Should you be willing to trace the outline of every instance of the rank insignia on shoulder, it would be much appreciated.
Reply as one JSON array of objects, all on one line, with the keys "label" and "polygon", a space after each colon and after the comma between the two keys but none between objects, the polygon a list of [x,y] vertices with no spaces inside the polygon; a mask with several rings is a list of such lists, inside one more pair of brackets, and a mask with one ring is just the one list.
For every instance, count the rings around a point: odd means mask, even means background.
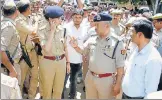
[{"label": "rank insignia on shoulder", "polygon": [[121,50],[121,54],[124,55],[126,54],[126,50],[124,49],[125,50]]}]

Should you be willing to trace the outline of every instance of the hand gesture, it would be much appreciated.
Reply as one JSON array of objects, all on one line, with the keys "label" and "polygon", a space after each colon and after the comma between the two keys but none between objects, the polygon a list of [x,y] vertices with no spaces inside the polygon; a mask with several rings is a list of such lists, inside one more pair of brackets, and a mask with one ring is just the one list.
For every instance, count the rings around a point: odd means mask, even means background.
[{"label": "hand gesture", "polygon": [[32,41],[35,43],[39,43],[40,41],[39,40],[39,36],[36,35],[32,37],[31,40]]},{"label": "hand gesture", "polygon": [[56,27],[57,26],[54,20],[50,19],[49,20],[51,33],[55,33]]},{"label": "hand gesture", "polygon": [[78,43],[76,39],[74,37],[70,37],[70,42],[69,42],[72,47],[74,48],[78,47]]}]

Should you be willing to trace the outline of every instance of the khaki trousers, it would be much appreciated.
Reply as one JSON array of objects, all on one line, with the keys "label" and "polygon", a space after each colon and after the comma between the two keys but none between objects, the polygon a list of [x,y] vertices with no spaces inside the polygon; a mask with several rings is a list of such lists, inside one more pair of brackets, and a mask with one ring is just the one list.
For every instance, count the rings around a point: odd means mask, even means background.
[{"label": "khaki trousers", "polygon": [[[40,96],[43,96],[43,90],[42,81],[40,79],[40,67],[39,69],[39,90]],[[41,66],[41,63],[40,63],[43,58],[43,56],[38,56],[39,60],[39,66]]]},{"label": "khaki trousers", "polygon": [[[83,55],[83,79],[85,80],[86,75],[88,71],[88,67],[89,61],[88,59],[90,58],[85,58]],[[86,55],[86,57],[87,57],[87,56]]]},{"label": "khaki trousers", "polygon": [[45,59],[43,58],[40,63],[40,81],[42,82],[43,92],[43,99],[61,99],[61,97],[64,85],[64,81],[66,72],[66,61],[65,56],[62,60],[56,61]]},{"label": "khaki trousers", "polygon": [[113,95],[112,95],[113,79],[112,77],[98,78],[92,75],[90,71],[88,71],[85,79],[86,95],[86,99],[114,99]]},{"label": "khaki trousers", "polygon": [[25,79],[25,77],[26,79],[28,72],[31,77],[29,85],[29,88],[28,93],[29,99],[34,99],[36,95],[37,88],[38,82],[38,57],[35,51],[34,50],[28,53],[32,64],[33,66],[33,68],[29,68],[29,67],[23,59],[20,63],[21,69],[21,77],[22,75],[21,84],[21,89],[20,87],[21,91],[22,91]]}]

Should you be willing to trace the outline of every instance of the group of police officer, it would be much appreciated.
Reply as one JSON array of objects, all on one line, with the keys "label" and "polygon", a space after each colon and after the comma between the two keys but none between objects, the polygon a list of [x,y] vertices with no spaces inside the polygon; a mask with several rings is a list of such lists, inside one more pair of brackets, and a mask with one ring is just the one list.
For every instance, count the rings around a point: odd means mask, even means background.
[{"label": "group of police officer", "polygon": [[[1,72],[12,77],[17,77],[22,94],[24,94],[24,88],[27,87],[28,97],[30,99],[34,99],[36,95],[38,84],[39,82],[39,91],[42,99],[61,99],[62,92],[64,87],[64,83],[66,72],[70,73],[70,64],[67,50],[67,46],[66,42],[68,36],[62,24],[62,17],[64,14],[64,9],[60,7],[61,3],[56,6],[48,6],[41,10],[35,10],[33,14],[31,11],[31,2],[28,0],[20,0],[16,2],[12,0],[6,0],[2,8],[3,18],[1,18]],[[131,53],[134,49],[131,43],[131,38],[129,32],[129,30],[134,21],[138,20],[137,16],[131,17],[126,16],[122,18],[124,12],[120,9],[113,9],[108,12],[102,12],[95,15],[93,20],[95,29],[95,35],[91,35],[88,39],[88,44],[83,51],[80,47],[79,49],[77,41],[75,38],[70,38],[70,45],[79,53],[83,55],[83,69],[86,74],[85,82],[86,92],[86,99],[104,99],[113,98],[119,95],[121,91],[121,85],[124,73],[125,60],[128,59]],[[155,27],[152,40],[152,42],[158,50],[162,57],[162,14],[157,14],[152,17],[154,26]],[[3,97],[4,99],[9,97],[4,92]],[[159,87],[160,91],[162,86],[160,82]],[[129,11],[125,11],[125,16],[127,12]],[[144,16],[145,12],[144,14],[139,16]]]}]

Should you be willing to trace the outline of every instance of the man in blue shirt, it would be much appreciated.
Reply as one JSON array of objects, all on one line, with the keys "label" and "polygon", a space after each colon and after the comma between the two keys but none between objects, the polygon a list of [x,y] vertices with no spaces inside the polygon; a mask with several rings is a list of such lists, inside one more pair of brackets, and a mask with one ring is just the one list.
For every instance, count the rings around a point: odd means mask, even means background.
[{"label": "man in blue shirt", "polygon": [[140,99],[144,98],[147,94],[157,91],[158,86],[162,69],[162,59],[159,53],[155,48],[150,41],[151,37],[152,39],[153,28],[152,23],[149,21],[145,19],[140,19],[133,23],[133,24],[129,32],[131,32],[132,42],[134,42],[137,46],[137,47],[132,54],[126,63],[126,72],[123,81],[122,85],[123,93],[123,99]]}]

